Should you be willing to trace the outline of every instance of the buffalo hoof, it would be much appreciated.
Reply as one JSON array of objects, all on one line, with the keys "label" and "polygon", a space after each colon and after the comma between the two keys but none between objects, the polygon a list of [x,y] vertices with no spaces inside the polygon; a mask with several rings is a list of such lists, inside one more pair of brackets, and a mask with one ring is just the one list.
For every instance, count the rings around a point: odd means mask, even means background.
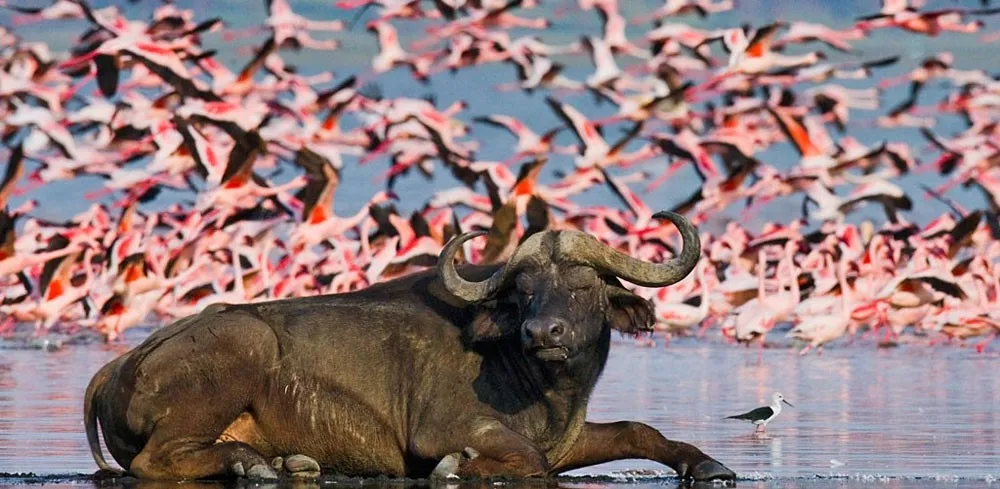
[{"label": "buffalo hoof", "polygon": [[110,468],[108,469],[100,469],[93,474],[92,478],[95,480],[103,480],[119,478],[125,475],[125,472],[117,469]]},{"label": "buffalo hoof", "polygon": [[277,479],[278,477],[276,472],[270,467],[264,464],[255,464],[248,470],[245,469],[243,462],[236,462],[231,467],[231,472],[239,477],[245,477],[251,479],[265,480],[266,479]]},{"label": "buffalo hoof", "polygon": [[694,480],[699,481],[724,480],[735,480],[736,476],[734,472],[717,461],[711,459],[702,461],[691,470],[690,475]]},{"label": "buffalo hoof", "polygon": [[456,479],[460,477],[457,474],[462,465],[469,461],[473,460],[479,456],[479,452],[472,448],[466,447],[463,451],[450,454],[444,457],[437,465],[430,475],[431,479]]},{"label": "buffalo hoof", "polygon": [[318,478],[321,474],[321,469],[319,464],[314,458],[299,454],[290,456],[284,459],[283,464],[284,469],[293,477],[298,478]]},{"label": "buffalo hoof", "polygon": [[278,479],[278,474],[270,466],[263,464],[256,464],[246,471],[246,478],[253,480],[273,480]]}]

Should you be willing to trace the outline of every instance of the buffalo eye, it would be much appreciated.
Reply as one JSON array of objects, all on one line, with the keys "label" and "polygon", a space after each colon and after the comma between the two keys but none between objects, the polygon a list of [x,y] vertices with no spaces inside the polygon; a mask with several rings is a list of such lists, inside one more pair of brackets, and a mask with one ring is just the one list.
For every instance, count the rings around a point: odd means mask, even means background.
[{"label": "buffalo eye", "polygon": [[530,287],[520,288],[519,292],[521,296],[526,303],[530,303],[533,298],[535,294],[534,290]]},{"label": "buffalo eye", "polygon": [[519,275],[516,280],[516,286],[518,291],[522,297],[525,304],[531,303],[534,295],[534,290],[533,285],[529,279],[524,275]]}]

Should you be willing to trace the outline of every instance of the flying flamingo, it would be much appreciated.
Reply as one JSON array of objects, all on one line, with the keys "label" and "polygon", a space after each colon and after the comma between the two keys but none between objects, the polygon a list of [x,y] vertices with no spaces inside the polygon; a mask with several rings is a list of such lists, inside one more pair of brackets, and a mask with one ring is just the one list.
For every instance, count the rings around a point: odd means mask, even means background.
[{"label": "flying flamingo", "polygon": [[518,142],[514,149],[514,154],[504,164],[511,164],[527,156],[542,156],[555,149],[552,143],[553,139],[563,128],[561,127],[546,131],[541,137],[514,117],[495,114],[494,115],[475,117],[474,121],[495,126],[506,130],[517,138]]},{"label": "flying flamingo", "polygon": [[962,22],[968,15],[990,15],[1000,12],[996,9],[969,9],[949,8],[930,11],[921,11],[911,8],[905,8],[899,11],[891,13],[881,13],[858,18],[857,27],[867,32],[873,29],[895,27],[911,32],[935,37],[944,32],[976,33],[984,25],[982,21],[977,20],[966,23]]},{"label": "flying flamingo", "polygon": [[26,7],[11,5],[5,3],[0,3],[0,7],[10,9],[21,13],[12,17],[12,22],[15,26],[19,26],[41,21],[61,19],[79,19],[84,18],[84,10],[78,2],[71,0],[56,0],[46,7]]},{"label": "flying flamingo", "polygon": [[793,56],[778,54],[771,49],[772,42],[778,31],[788,24],[777,22],[759,28],[754,31],[752,37],[748,38],[746,32],[740,28],[730,29],[723,34],[722,39],[724,45],[730,54],[728,65],[720,74],[706,83],[707,87],[715,86],[725,79],[737,74],[750,75],[760,75],[777,68],[804,67],[813,65],[827,56],[820,51],[814,51],[798,56]]},{"label": "flying flamingo", "polygon": [[616,142],[613,146],[608,144],[601,134],[598,125],[584,117],[579,111],[568,104],[560,102],[551,97],[547,97],[546,102],[550,107],[576,135],[580,143],[578,147],[579,155],[575,159],[576,168],[606,167],[618,164],[625,159],[631,160],[636,159],[640,160],[649,155],[648,150],[641,150],[635,154],[627,156],[623,154],[625,146],[638,135],[643,123],[635,123],[631,130]]},{"label": "flying flamingo", "polygon": [[729,11],[733,9],[735,5],[735,0],[665,0],[663,5],[654,10],[648,14],[636,17],[632,19],[632,23],[639,24],[654,20],[658,20],[670,16],[677,16],[694,13],[701,17],[705,17],[712,14]]},{"label": "flying flamingo", "polygon": [[401,46],[396,28],[386,20],[374,20],[367,25],[368,30],[376,34],[379,46],[379,53],[372,60],[373,74],[379,74],[390,70],[396,66],[408,66],[416,79],[426,82],[433,62],[436,57],[433,53],[418,55],[407,53]]},{"label": "flying flamingo", "polygon": [[834,29],[822,24],[806,22],[791,22],[787,31],[778,39],[772,43],[772,48],[776,50],[782,49],[789,44],[813,41],[819,41],[837,50],[848,53],[854,51],[849,42],[864,39],[865,35],[863,30],[857,27],[842,31]]},{"label": "flying flamingo", "polygon": [[230,41],[257,34],[266,29],[272,32],[274,42],[278,47],[299,46],[315,49],[336,49],[340,43],[334,40],[316,40],[309,35],[307,31],[311,30],[332,31],[341,31],[344,26],[342,21],[317,21],[309,19],[295,13],[286,0],[265,0],[269,15],[263,25],[249,28],[242,31],[230,31],[225,34],[224,39]]}]

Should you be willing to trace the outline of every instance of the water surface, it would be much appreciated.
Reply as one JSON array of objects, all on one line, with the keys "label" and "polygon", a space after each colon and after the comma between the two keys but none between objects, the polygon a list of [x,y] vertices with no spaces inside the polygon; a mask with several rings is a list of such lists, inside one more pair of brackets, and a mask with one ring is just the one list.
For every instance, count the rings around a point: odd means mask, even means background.
[{"label": "water surface", "polygon": [[[758,365],[756,351],[708,342],[680,341],[645,349],[622,339],[614,345],[608,366],[589,407],[590,421],[636,420],[649,423],[670,438],[691,442],[737,471],[746,486],[767,488],[779,481],[821,488],[856,482],[887,484],[891,487],[934,487],[909,484],[921,483],[979,487],[1000,479],[1000,377],[995,374],[1000,357],[995,353],[977,354],[969,348],[946,346],[932,348],[917,344],[882,351],[862,345],[828,349],[825,354],[799,357],[792,348],[766,348]],[[43,476],[85,474],[96,469],[88,451],[82,421],[82,395],[92,373],[129,346],[73,345],[55,351],[0,349],[0,472],[28,472]],[[651,461],[626,460],[575,471],[572,475],[652,478],[644,483],[671,484],[672,471]],[[752,426],[723,418],[763,404],[776,389],[797,406],[785,409],[769,427],[767,437],[752,436]],[[596,480],[572,484],[601,484],[607,481]]]}]

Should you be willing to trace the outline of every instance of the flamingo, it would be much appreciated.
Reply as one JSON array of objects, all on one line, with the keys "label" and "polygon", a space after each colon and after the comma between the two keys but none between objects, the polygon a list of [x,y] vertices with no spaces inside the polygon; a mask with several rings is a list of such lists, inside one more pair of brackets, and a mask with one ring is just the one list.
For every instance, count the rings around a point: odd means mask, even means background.
[{"label": "flamingo", "polygon": [[814,51],[798,56],[790,56],[779,54],[773,51],[771,47],[774,38],[779,30],[788,24],[779,22],[761,27],[754,31],[753,36],[749,38],[743,29],[730,29],[723,36],[724,44],[730,52],[729,63],[720,76],[707,84],[711,86],[721,81],[721,77],[736,74],[755,75],[762,74],[776,68],[801,67],[814,65],[821,60],[826,59],[826,55],[820,51]]},{"label": "flamingo", "polygon": [[379,47],[379,53],[372,60],[372,69],[375,74],[383,73],[397,66],[408,66],[411,70],[414,77],[423,81],[427,80],[432,62],[435,58],[434,54],[412,55],[406,52],[401,46],[396,29],[386,20],[375,20],[368,23],[367,28],[377,36]]},{"label": "flamingo", "polygon": [[849,299],[850,295],[845,291],[849,290],[846,279],[846,262],[842,261],[838,263],[838,278],[841,289],[839,309],[837,307],[833,313],[822,314],[804,318],[791,330],[785,335],[788,337],[807,341],[808,343],[799,353],[801,357],[814,348],[818,348],[821,354],[824,345],[845,335],[851,322],[853,303]]},{"label": "flamingo", "polygon": [[665,0],[663,5],[654,10],[648,14],[633,18],[632,22],[638,24],[660,19],[664,17],[684,15],[691,13],[695,13],[701,17],[705,17],[711,14],[729,11],[733,9],[735,5],[735,0]]},{"label": "flamingo", "polygon": [[[758,362],[764,346],[765,337],[775,325],[779,317],[774,313],[780,313],[783,306],[773,304],[767,299],[764,269],[767,264],[765,251],[761,248],[758,252],[756,286],[757,296],[735,309],[736,316],[732,328],[732,336],[739,342],[744,343],[748,346],[756,341],[760,348],[758,352]],[[792,292],[798,294],[797,284]]]},{"label": "flamingo", "polygon": [[699,305],[695,306],[682,302],[665,304],[658,301],[655,306],[655,314],[657,321],[656,330],[664,331],[669,334],[686,332],[692,328],[701,324],[708,318],[710,301],[707,285],[706,270],[709,265],[707,261],[702,260],[696,268],[696,278],[699,285],[698,294],[700,298]]},{"label": "flamingo", "polygon": [[601,136],[598,125],[586,119],[579,111],[568,104],[560,102],[551,97],[547,97],[546,102],[550,107],[565,123],[577,137],[580,143],[578,147],[579,155],[575,159],[576,168],[584,169],[594,167],[605,167],[617,164],[624,160],[640,160],[651,154],[648,149],[640,150],[636,153],[631,155],[624,155],[623,152],[626,145],[639,134],[643,123],[636,123],[629,132],[622,137],[612,146]]},{"label": "flamingo", "polygon": [[66,20],[71,19],[79,19],[84,18],[84,10],[78,2],[71,0],[56,0],[46,7],[27,7],[10,5],[5,3],[0,5],[2,7],[16,11],[20,13],[12,18],[12,23],[16,26],[20,26],[41,21],[62,19]]},{"label": "flamingo", "polygon": [[811,41],[819,41],[834,49],[848,53],[853,51],[852,47],[849,42],[864,39],[865,35],[864,31],[857,27],[842,31],[834,29],[822,24],[806,22],[790,22],[788,30],[777,40],[772,43],[772,49],[780,50],[790,43],[799,43]]},{"label": "flamingo", "polygon": [[[893,28],[933,36],[945,31],[974,32],[991,9],[925,8],[918,1],[884,0],[878,13],[841,29],[806,21],[702,30],[672,21],[674,15],[707,15],[734,7],[728,0],[669,0],[646,9],[654,22],[632,33],[616,0],[579,0],[575,5],[601,22],[600,34],[572,34],[567,44],[551,44],[519,29],[548,27],[553,19],[527,13],[537,0],[439,0],[432,9],[412,0],[343,0],[341,8],[378,7],[367,23],[378,44],[366,75],[339,78],[327,70],[304,76],[285,50],[337,48],[338,39],[313,39],[311,31],[341,31],[345,22],[309,19],[291,10],[287,0],[265,2],[267,21],[249,31],[267,33],[233,66],[202,42],[225,23],[221,18],[195,19],[196,12],[165,3],[144,20],[130,19],[119,8],[93,9],[85,1],[5,2],[0,6],[61,30],[60,18],[83,18],[87,29],[63,55],[0,26],[0,112],[7,165],[0,191],[0,264],[3,330],[22,320],[63,332],[92,327],[114,342],[135,325],[197,312],[219,295],[231,301],[251,301],[354,290],[429,266],[445,240],[467,230],[490,229],[491,241],[464,247],[470,259],[502,259],[522,238],[547,228],[580,230],[634,257],[655,262],[670,254],[676,230],[652,224],[650,207],[630,185],[682,190],[673,207],[700,225],[705,255],[689,279],[666,291],[635,289],[659,310],[684,317],[659,321],[680,328],[722,320],[722,333],[745,343],[762,339],[777,323],[794,322],[816,348],[832,340],[812,317],[848,315],[845,337],[867,327],[894,341],[910,327],[956,338],[992,338],[995,331],[1000,251],[1000,151],[994,114],[1000,87],[986,69],[959,69],[958,53],[930,52],[900,76],[881,77],[877,70],[905,61],[900,55],[820,64],[822,50],[795,57],[782,51],[794,44],[821,43],[819,49],[847,51],[876,28]],[[493,141],[463,116],[469,105],[436,88],[425,96],[388,96],[383,74],[401,65],[423,80],[443,70],[483,70],[512,65],[517,76],[486,88],[554,91],[543,98],[563,124],[534,133],[520,106],[470,119],[508,131],[515,139]],[[335,215],[337,190],[355,168],[384,155],[391,164],[377,179],[388,186],[351,217]],[[51,205],[31,194],[44,185],[97,177],[99,189],[82,197],[101,200],[64,221],[53,218]],[[921,179],[928,169],[944,176],[941,186],[915,182],[950,210],[917,223],[908,222],[913,204],[900,179]],[[400,177],[416,172],[428,178],[452,178],[409,214],[399,212],[393,188],[414,192]],[[919,149],[897,139],[870,141],[869,127],[916,128],[932,147]],[[404,48],[399,38],[407,24],[437,19],[425,39]],[[949,195],[960,184],[984,196],[982,209],[956,204]],[[583,204],[578,196],[605,185],[621,205]],[[601,115],[568,98],[585,91],[615,107]],[[887,221],[850,222],[864,204],[882,205]],[[689,162],[701,179],[689,188],[668,179]],[[896,92],[901,102],[863,121],[856,112],[874,110]],[[791,196],[806,197],[802,219],[786,217]],[[950,114],[962,120],[952,136],[932,128]],[[766,152],[789,142],[799,156],[786,162]],[[587,54],[594,69],[580,73],[563,59]],[[937,80],[942,98],[925,103],[923,87]],[[665,171],[636,166],[665,154]],[[575,145],[555,144],[562,129],[574,131]],[[573,153],[569,171],[549,157]],[[719,39],[729,58],[712,57],[712,43]],[[412,87],[391,82],[391,92],[404,93]],[[754,218],[774,210],[781,220]],[[491,161],[498,149],[507,160]]]},{"label": "flamingo", "polygon": [[541,137],[514,117],[495,114],[494,115],[475,117],[474,121],[495,126],[506,130],[517,138],[518,142],[514,149],[515,154],[507,160],[507,165],[527,156],[542,156],[555,149],[552,143],[553,139],[562,129],[561,127],[546,131]]}]

